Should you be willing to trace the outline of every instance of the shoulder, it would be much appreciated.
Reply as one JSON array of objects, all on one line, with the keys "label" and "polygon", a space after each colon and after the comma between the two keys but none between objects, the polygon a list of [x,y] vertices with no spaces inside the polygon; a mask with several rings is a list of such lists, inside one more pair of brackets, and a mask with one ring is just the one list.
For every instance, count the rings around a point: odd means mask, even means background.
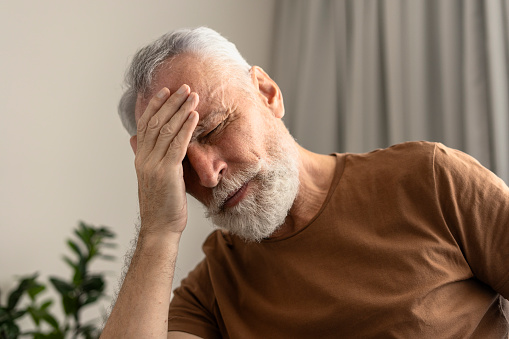
[{"label": "shoulder", "polygon": [[367,153],[349,153],[345,154],[345,172],[377,177],[384,176],[392,176],[398,174],[403,174],[413,175],[426,173],[431,175],[434,159],[434,153],[439,144],[425,141],[419,141],[417,142],[407,142],[398,144],[382,149],[377,149]]},{"label": "shoulder", "polygon": [[507,192],[507,186],[504,181],[483,165],[473,157],[461,151],[447,147],[441,144],[437,144],[434,152],[433,165],[434,176],[437,184],[437,189],[447,188],[456,192],[464,192],[470,190],[476,194],[489,189],[503,191]]},{"label": "shoulder", "polygon": [[434,170],[438,173],[445,171],[455,175],[464,175],[477,172],[489,172],[489,170],[483,167],[475,158],[459,150],[447,147],[443,144],[437,143],[434,152]]},{"label": "shoulder", "polygon": [[434,179],[444,178],[452,180],[485,180],[488,178],[496,181],[501,180],[479,163],[476,159],[462,151],[448,147],[441,143],[436,142],[418,141],[397,144],[384,149],[378,149],[368,153],[358,154],[346,154],[347,163],[351,169],[360,170],[366,170],[371,173],[408,175],[412,177],[425,175]]},{"label": "shoulder", "polygon": [[366,156],[375,158],[382,157],[390,159],[400,160],[405,159],[409,159],[414,160],[420,158],[428,159],[433,156],[433,152],[434,153],[437,146],[442,144],[433,142],[423,141],[411,141],[409,142],[399,143],[383,149],[377,149],[373,151],[365,154]]},{"label": "shoulder", "polygon": [[436,147],[444,146],[438,143],[423,141],[410,141],[412,142],[407,142],[396,144],[386,148],[376,149],[370,152],[364,153],[346,153],[346,157],[350,162],[355,161],[381,161],[386,162],[391,160],[398,161],[414,161],[417,159],[429,159],[433,157]]}]

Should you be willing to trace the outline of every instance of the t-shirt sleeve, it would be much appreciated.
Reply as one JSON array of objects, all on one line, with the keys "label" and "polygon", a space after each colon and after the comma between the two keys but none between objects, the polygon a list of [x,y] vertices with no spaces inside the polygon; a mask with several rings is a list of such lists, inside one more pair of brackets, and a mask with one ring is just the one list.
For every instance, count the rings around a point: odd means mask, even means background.
[{"label": "t-shirt sleeve", "polygon": [[175,289],[172,301],[171,300],[168,318],[168,331],[179,331],[189,333],[206,339],[221,338],[217,325],[214,314],[215,297],[211,286],[209,273],[206,258],[196,266],[196,268],[181,282],[181,286]]},{"label": "t-shirt sleeve", "polygon": [[462,152],[437,144],[435,148],[434,159],[434,172],[437,196],[444,218],[476,278],[490,286],[505,298],[509,300],[509,188],[503,181],[473,158]]}]

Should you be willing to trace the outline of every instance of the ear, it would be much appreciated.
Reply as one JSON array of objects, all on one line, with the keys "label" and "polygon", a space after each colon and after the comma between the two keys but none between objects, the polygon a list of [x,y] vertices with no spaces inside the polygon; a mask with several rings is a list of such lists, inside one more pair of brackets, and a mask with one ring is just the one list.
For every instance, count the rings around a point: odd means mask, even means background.
[{"label": "ear", "polygon": [[269,76],[264,70],[257,66],[253,66],[250,70],[251,80],[252,78],[253,83],[260,93],[262,98],[265,103],[273,112],[275,117],[280,118],[284,117],[284,107],[282,94],[278,86]]},{"label": "ear", "polygon": [[136,154],[137,148],[137,135],[135,135],[130,138],[130,143],[134,153]]}]

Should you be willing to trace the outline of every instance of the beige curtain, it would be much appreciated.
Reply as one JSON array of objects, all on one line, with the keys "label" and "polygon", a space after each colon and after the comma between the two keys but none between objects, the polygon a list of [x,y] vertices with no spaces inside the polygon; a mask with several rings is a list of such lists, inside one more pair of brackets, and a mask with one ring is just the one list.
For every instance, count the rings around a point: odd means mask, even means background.
[{"label": "beige curtain", "polygon": [[282,89],[287,110],[285,120],[292,133],[303,146],[320,153],[343,152],[363,152],[409,140],[438,141],[469,153],[509,183],[509,0],[328,0],[279,0],[277,3],[273,74]]}]

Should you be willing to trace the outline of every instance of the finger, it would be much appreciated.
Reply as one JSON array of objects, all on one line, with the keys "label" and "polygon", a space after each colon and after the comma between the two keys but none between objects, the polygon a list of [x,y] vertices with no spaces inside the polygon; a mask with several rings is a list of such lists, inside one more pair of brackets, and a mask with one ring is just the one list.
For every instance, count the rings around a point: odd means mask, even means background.
[{"label": "finger", "polygon": [[[150,119],[147,126],[144,142],[144,147],[147,151],[152,150],[159,136],[161,128],[170,120],[172,116],[178,112],[181,106],[186,103],[186,101],[189,97],[190,89],[188,85],[184,84],[174,93],[166,101],[161,107]],[[193,108],[188,110],[188,114]]]},{"label": "finger", "polygon": [[187,152],[188,147],[194,131],[198,123],[199,119],[199,115],[197,111],[192,111],[187,118],[179,132],[173,140],[163,160],[165,162],[170,165],[181,164]]},{"label": "finger", "polygon": [[[144,143],[147,126],[149,121],[152,117],[163,105],[167,100],[169,96],[170,92],[165,86],[150,100],[148,105],[144,112],[138,121],[137,126],[137,149],[140,149]],[[143,97],[142,94],[138,94],[138,102],[141,101]]]},{"label": "finger", "polygon": [[159,161],[166,155],[171,144],[182,128],[191,113],[195,109],[198,104],[199,100],[197,93],[191,93],[186,101],[180,108],[161,129],[155,145],[151,153],[151,158],[155,161]]}]

